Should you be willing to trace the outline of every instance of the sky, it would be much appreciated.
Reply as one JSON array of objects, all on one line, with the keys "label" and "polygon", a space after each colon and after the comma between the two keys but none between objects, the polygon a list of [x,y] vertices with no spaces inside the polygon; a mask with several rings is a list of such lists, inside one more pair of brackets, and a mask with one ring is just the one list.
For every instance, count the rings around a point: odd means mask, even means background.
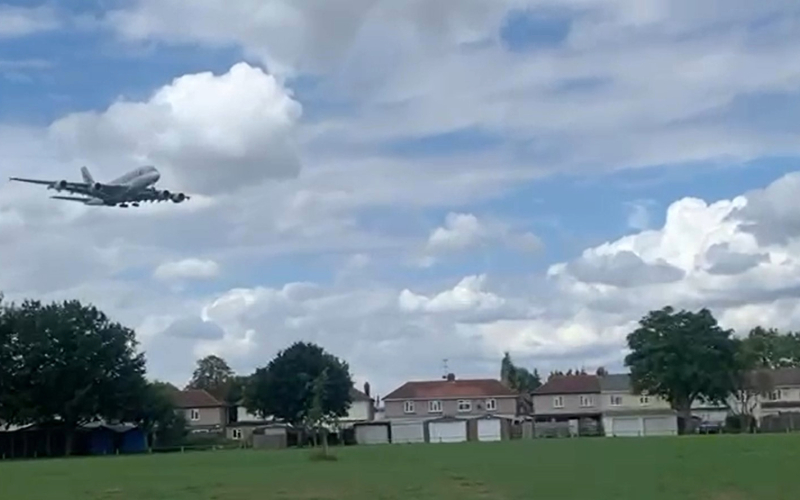
[{"label": "sky", "polygon": [[788,0],[464,0],[457,2],[354,0],[59,0],[0,0],[0,171],[2,175],[78,181],[84,164],[98,181],[108,181],[139,165],[156,165],[162,175],[157,187],[191,194],[191,201],[120,209],[51,200],[41,186],[0,182],[0,288],[8,301],[77,299],[101,307],[112,319],[135,329],[152,377],[185,385],[199,357],[215,353],[245,375],[296,341],[313,341],[348,362],[355,381],[385,395],[407,380],[439,379],[445,367],[461,378],[497,376],[505,350],[520,365],[543,372],[573,368],[623,370],[627,336],[646,312],[663,307],[710,308],[722,326],[742,335],[755,325],[800,329],[800,121],[800,3]]}]

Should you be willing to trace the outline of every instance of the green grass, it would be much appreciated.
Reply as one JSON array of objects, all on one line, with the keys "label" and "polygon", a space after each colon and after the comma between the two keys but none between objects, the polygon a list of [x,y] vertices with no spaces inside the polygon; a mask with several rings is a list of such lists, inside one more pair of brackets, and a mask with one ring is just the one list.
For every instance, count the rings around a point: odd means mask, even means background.
[{"label": "green grass", "polygon": [[795,500],[799,497],[797,468],[800,463],[800,435],[706,436],[674,438],[625,438],[559,439],[490,443],[366,446],[333,449],[339,460],[329,462],[309,460],[310,450],[253,451],[249,450],[213,451],[163,455],[0,462],[0,497],[17,500],[202,500],[323,499],[327,500],[456,499],[508,500],[557,499],[584,500]]}]

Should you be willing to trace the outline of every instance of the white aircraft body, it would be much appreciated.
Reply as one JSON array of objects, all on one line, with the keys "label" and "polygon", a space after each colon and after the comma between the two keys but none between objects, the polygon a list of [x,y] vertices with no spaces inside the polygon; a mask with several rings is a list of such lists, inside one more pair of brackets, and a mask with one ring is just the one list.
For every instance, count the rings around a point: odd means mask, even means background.
[{"label": "white aircraft body", "polygon": [[108,183],[101,183],[95,181],[86,167],[81,168],[83,182],[53,181],[12,177],[11,181],[24,182],[43,185],[58,192],[65,191],[83,196],[50,196],[54,199],[81,202],[86,205],[99,206],[117,206],[125,208],[129,205],[138,207],[140,202],[160,202],[170,200],[176,203],[180,203],[191,198],[183,193],[172,193],[167,190],[158,190],[153,186],[160,178],[160,172],[153,166],[144,166],[133,170],[118,178]]}]

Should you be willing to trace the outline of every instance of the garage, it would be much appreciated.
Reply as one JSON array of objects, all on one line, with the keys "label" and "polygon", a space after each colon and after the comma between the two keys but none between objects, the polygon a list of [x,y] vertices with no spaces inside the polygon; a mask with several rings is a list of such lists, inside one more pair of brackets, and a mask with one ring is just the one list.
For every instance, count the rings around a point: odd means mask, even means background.
[{"label": "garage", "polygon": [[676,416],[653,416],[649,417],[644,417],[643,420],[644,436],[658,436],[677,435],[678,431],[677,420]]},{"label": "garage", "polygon": [[399,444],[406,443],[425,443],[424,426],[423,422],[416,421],[414,422],[391,422],[391,442]]},{"label": "garage", "polygon": [[502,439],[501,420],[497,419],[482,419],[477,421],[477,433],[478,441],[499,441]]},{"label": "garage", "polygon": [[467,422],[464,420],[458,420],[456,421],[435,421],[429,423],[430,443],[443,443],[462,442],[467,441]]},{"label": "garage", "polygon": [[389,443],[389,426],[386,424],[366,424],[364,425],[356,425],[355,430],[356,442],[359,444],[384,444]]},{"label": "garage", "polygon": [[610,419],[611,423],[610,428],[607,429],[607,434],[618,437],[635,436],[641,436],[641,419],[638,417],[614,417]]}]

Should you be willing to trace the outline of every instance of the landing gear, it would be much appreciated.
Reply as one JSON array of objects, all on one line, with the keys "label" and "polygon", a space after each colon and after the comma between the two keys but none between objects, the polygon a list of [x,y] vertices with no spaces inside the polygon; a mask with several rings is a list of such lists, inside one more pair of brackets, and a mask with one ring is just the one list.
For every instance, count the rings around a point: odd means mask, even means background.
[{"label": "landing gear", "polygon": [[131,204],[133,205],[131,206],[135,207],[139,207],[139,203],[137,202],[135,202]]},{"label": "landing gear", "polygon": [[126,208],[129,206],[125,203],[122,203],[118,205],[120,208]]}]

